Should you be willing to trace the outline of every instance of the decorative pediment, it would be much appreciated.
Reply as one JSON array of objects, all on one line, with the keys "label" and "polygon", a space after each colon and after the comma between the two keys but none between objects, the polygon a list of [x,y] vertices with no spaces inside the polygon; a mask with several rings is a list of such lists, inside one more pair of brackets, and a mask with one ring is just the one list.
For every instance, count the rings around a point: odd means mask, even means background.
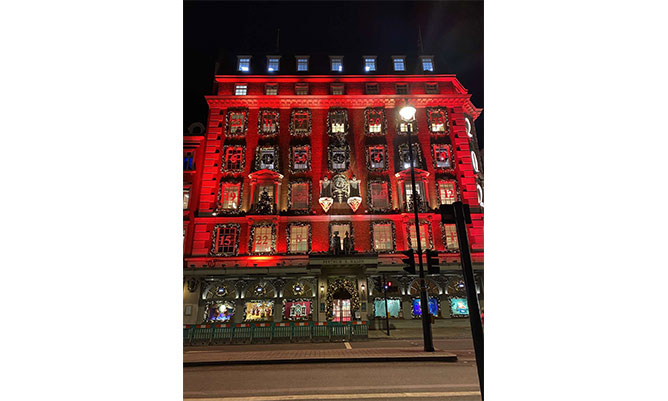
[{"label": "decorative pediment", "polygon": [[[411,171],[410,169],[406,169],[396,173],[395,176],[400,180],[411,180]],[[428,177],[430,173],[427,171],[417,168],[414,169],[415,173],[415,176],[416,180],[422,179],[426,179]]]},{"label": "decorative pediment", "polygon": [[268,181],[279,182],[283,177],[283,175],[274,171],[266,169],[262,169],[251,173],[248,176],[251,182],[262,181]]}]

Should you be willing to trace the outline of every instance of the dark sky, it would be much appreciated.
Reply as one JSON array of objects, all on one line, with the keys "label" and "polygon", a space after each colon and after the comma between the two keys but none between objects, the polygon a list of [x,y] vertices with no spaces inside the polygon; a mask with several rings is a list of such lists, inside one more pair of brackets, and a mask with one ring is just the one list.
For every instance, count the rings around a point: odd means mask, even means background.
[{"label": "dark sky", "polygon": [[[484,107],[483,86],[483,1],[396,2],[378,1],[356,2],[263,2],[259,1],[219,2],[185,1],[184,6],[184,129],[195,121],[206,123],[207,107],[203,96],[211,94],[215,64],[218,59],[222,64],[221,68],[234,66],[237,54],[275,54],[276,29],[280,27],[280,48],[278,53],[286,57],[298,54],[321,55],[354,53],[379,55],[406,54],[408,58],[418,53],[418,26],[421,26],[424,54],[435,54],[437,73],[455,74],[472,95],[472,102],[477,107]],[[483,113],[476,122],[479,144],[483,147]]]}]

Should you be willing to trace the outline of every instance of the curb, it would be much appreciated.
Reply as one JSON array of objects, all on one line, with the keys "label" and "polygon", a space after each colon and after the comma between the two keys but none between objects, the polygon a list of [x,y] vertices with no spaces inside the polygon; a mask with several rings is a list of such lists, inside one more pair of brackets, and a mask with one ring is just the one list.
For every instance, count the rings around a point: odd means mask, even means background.
[{"label": "curb", "polygon": [[189,367],[214,366],[252,365],[281,364],[316,363],[346,363],[355,362],[359,363],[370,362],[422,362],[426,361],[437,362],[457,362],[457,356],[453,354],[446,355],[422,356],[401,357],[397,356],[352,357],[311,358],[288,359],[248,360],[210,361],[205,361],[183,362],[184,368]]}]

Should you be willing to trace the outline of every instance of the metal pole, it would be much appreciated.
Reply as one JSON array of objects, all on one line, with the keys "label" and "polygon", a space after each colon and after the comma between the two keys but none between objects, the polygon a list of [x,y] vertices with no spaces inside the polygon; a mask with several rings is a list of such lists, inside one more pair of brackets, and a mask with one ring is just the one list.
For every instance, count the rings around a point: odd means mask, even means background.
[{"label": "metal pole", "polygon": [[434,352],[433,342],[431,328],[431,323],[429,313],[426,285],[422,257],[419,217],[418,216],[418,205],[415,180],[413,151],[411,138],[412,128],[412,122],[408,122],[407,127],[408,141],[411,169],[411,180],[415,226],[417,245],[417,252],[419,263],[420,293],[423,330],[424,348],[425,352]]},{"label": "metal pole", "polygon": [[389,316],[389,312],[388,307],[386,289],[387,291],[387,284],[384,273],[382,277],[383,282],[384,296],[385,309],[386,313],[386,325],[387,335],[390,336]]},{"label": "metal pole", "polygon": [[484,386],[483,382],[484,364],[484,350],[483,331],[480,313],[479,304],[472,267],[472,263],[467,234],[466,227],[466,217],[462,202],[458,201],[453,204],[459,246],[460,250],[461,262],[466,289],[469,314],[477,367],[481,394],[481,398],[484,398]]}]

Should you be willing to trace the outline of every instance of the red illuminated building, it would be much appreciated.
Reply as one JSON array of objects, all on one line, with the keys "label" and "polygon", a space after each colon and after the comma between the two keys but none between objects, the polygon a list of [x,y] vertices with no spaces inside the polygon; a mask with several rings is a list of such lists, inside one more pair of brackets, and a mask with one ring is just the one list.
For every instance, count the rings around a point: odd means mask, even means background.
[{"label": "red illuminated building", "polygon": [[357,56],[237,56],[233,73],[215,76],[215,92],[206,98],[209,109],[206,127],[194,127],[184,137],[184,324],[214,321],[283,321],[287,320],[344,321],[359,319],[373,322],[385,314],[381,279],[388,281],[389,312],[396,326],[420,326],[415,306],[419,296],[418,278],[404,273],[399,252],[416,246],[412,205],[406,125],[397,112],[407,101],[418,110],[412,128],[416,155],[415,174],[421,202],[419,213],[422,247],[439,251],[441,274],[428,276],[428,292],[437,320],[466,316],[465,297],[455,227],[442,224],[437,213],[439,205],[460,200],[471,207],[472,221],[468,229],[479,296],[483,303],[483,166],[478,147],[474,121],[481,113],[455,75],[436,74],[433,56]]}]

